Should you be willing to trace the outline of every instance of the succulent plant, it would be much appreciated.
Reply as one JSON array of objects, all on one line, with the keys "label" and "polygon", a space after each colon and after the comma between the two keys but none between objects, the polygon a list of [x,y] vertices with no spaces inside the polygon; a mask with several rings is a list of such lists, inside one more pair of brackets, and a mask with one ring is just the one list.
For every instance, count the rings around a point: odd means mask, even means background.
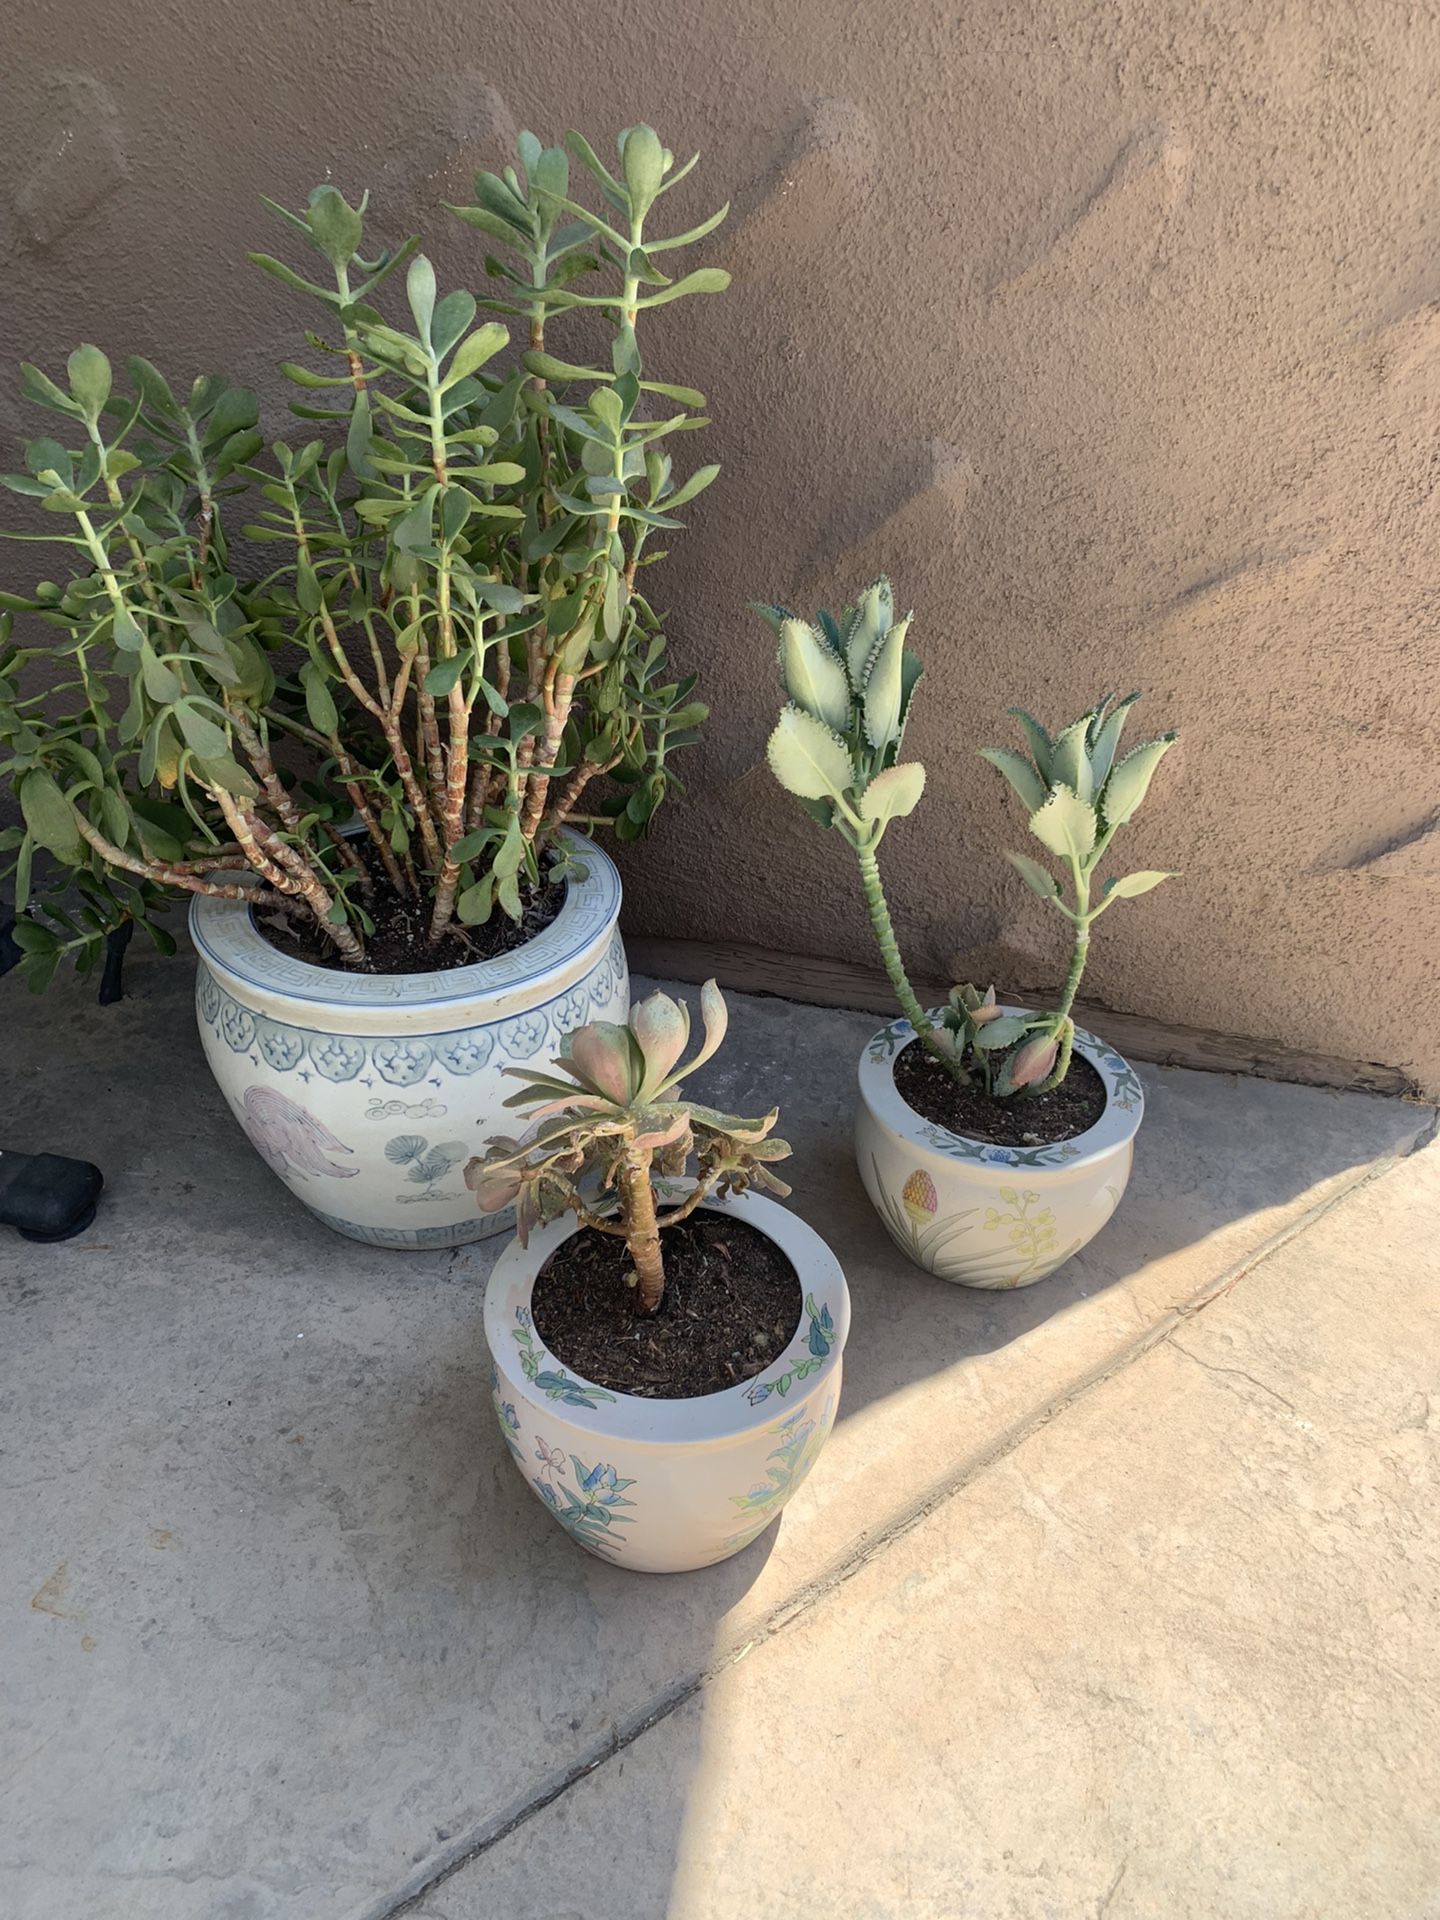
[{"label": "succulent plant", "polygon": [[857,856],[865,902],[885,969],[902,1009],[923,1044],[953,1068],[953,1053],[924,1011],[904,968],[878,870],[877,849],[889,824],[912,813],[924,792],[925,770],[918,761],[900,762],[899,755],[922,663],[904,646],[912,615],[896,621],[891,583],[882,575],[838,619],[822,610],[813,625],[780,606],[755,606],[779,638],[779,668],[789,698],[768,741],[767,760],[774,776],[822,826],[835,828]]},{"label": "succulent plant", "polygon": [[[690,1061],[680,1064],[691,1033],[688,1008],[659,991],[632,1008],[627,1024],[593,1022],[566,1036],[552,1072],[510,1067],[507,1073],[525,1084],[505,1104],[528,1112],[533,1124],[523,1138],[495,1137],[464,1172],[482,1210],[495,1212],[515,1201],[519,1236],[525,1245],[531,1227],[571,1211],[584,1225],[625,1240],[633,1264],[637,1311],[649,1314],[660,1308],[665,1282],[660,1234],[692,1213],[711,1192],[734,1193],[755,1186],[783,1196],[791,1190],[771,1171],[792,1149],[772,1133],[779,1109],[753,1120],[734,1116],[674,1096],[681,1083],[712,1057],[724,1039],[729,1015],[713,979],[700,992],[705,1041]],[[658,1208],[654,1174],[677,1180],[695,1159],[695,1182],[683,1199],[662,1213]],[[584,1189],[598,1184],[600,1199],[593,1203]]]},{"label": "succulent plant", "polygon": [[1041,1014],[1005,1014],[996,1006],[993,988],[983,997],[970,985],[954,991],[944,1022],[962,1062],[980,1073],[988,1091],[998,1097],[1048,1090],[1063,1081],[1070,1064],[1075,1030],[1071,1012],[1085,967],[1092,924],[1117,901],[1143,895],[1174,874],[1161,870],[1143,870],[1105,881],[1097,899],[1091,890],[1095,871],[1119,828],[1130,821],[1147,794],[1155,769],[1178,737],[1173,730],[1119,754],[1123,729],[1138,692],[1117,701],[1108,695],[1052,738],[1031,714],[1013,708],[1029,754],[1002,747],[981,748],[980,755],[1002,773],[1027,808],[1030,832],[1068,871],[1070,894],[1046,865],[1021,852],[1006,855],[1030,890],[1064,916],[1073,929],[1071,962],[1057,1007]]},{"label": "succulent plant", "polygon": [[[565,824],[605,827],[631,841],[678,785],[673,759],[706,717],[692,678],[666,673],[664,625],[642,591],[649,544],[718,473],[711,464],[677,477],[668,451],[706,422],[702,394],[649,376],[637,341],[655,310],[729,284],[719,268],[669,275],[664,265],[715,229],[726,209],[681,233],[652,233],[666,194],[688,174],[647,125],[622,132],[613,169],[575,132],[563,148],[520,134],[517,166],[475,177],[476,204],[453,210],[491,243],[492,298],[441,288],[413,239],[383,250],[368,240],[374,216],[323,184],[298,212],[265,202],[288,228],[298,264],[255,253],[250,259],[315,309],[305,364],[281,363],[312,439],[264,448],[254,392],[205,375],[187,391],[138,358],[121,375],[93,345],[72,353],[63,384],[27,364],[22,388],[53,428],[0,483],[26,498],[66,563],[59,580],[0,597],[0,772],[16,785],[24,824],[3,836],[27,975],[40,986],[65,956],[93,965],[106,932],[130,919],[147,926],[176,891],[239,897],[258,875],[274,905],[319,927],[347,966],[365,966],[377,869],[438,945],[499,912],[521,918],[524,886],[553,872]],[[556,359],[545,329],[588,313],[610,336],[599,367]],[[248,547],[274,557],[260,581],[239,578],[228,541],[239,518]],[[598,213],[572,199],[571,155],[597,187]],[[60,866],[57,889],[32,884],[37,848]],[[505,315],[523,325],[512,366]]]},{"label": "succulent plant", "polygon": [[890,582],[882,576],[838,619],[822,611],[813,625],[780,606],[755,607],[778,637],[780,670],[789,699],[768,742],[770,770],[821,825],[835,828],[856,853],[865,901],[885,969],[903,1012],[923,1046],[959,1081],[979,1080],[995,1098],[1049,1090],[1065,1079],[1074,1045],[1072,1009],[1088,953],[1090,926],[1115,900],[1143,894],[1171,874],[1145,870],[1106,882],[1098,899],[1091,900],[1094,871],[1117,831],[1141,805],[1157,766],[1177,736],[1171,732],[1120,754],[1121,735],[1136,693],[1116,702],[1108,695],[1053,739],[1032,715],[1014,708],[1030,754],[1006,748],[980,749],[1027,804],[1031,833],[1070,869],[1071,899],[1048,868],[1024,853],[1007,854],[1029,888],[1063,913],[1074,929],[1072,959],[1060,1002],[1052,1012],[1018,1015],[999,1008],[993,987],[983,995],[970,985],[955,988],[938,1027],[923,1009],[906,973],[882,887],[876,852],[889,823],[912,812],[924,792],[924,767],[898,759],[921,665],[904,644],[912,616],[896,621]]}]

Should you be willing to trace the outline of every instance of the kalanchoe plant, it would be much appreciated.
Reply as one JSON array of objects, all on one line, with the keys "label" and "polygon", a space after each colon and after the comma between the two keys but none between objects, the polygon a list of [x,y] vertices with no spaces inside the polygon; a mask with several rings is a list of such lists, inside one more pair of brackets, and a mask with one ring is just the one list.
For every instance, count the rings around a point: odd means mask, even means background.
[{"label": "kalanchoe plant", "polygon": [[[637,1312],[649,1314],[660,1308],[665,1284],[661,1240],[662,1231],[689,1216],[713,1191],[725,1195],[757,1186],[784,1197],[791,1190],[771,1171],[792,1149],[773,1135],[778,1109],[754,1120],[731,1116],[676,1096],[681,1083],[712,1057],[724,1038],[729,1016],[713,979],[701,989],[705,1043],[689,1062],[680,1064],[691,1031],[688,1008],[658,991],[632,1009],[627,1025],[596,1021],[567,1035],[553,1072],[513,1068],[506,1071],[525,1084],[505,1104],[528,1112],[533,1124],[523,1139],[496,1137],[464,1172],[482,1210],[497,1211],[515,1201],[522,1245],[534,1225],[572,1211],[585,1226],[624,1239],[634,1267]],[[662,1210],[654,1178],[678,1179],[694,1160],[694,1184],[684,1198]]]},{"label": "kalanchoe plant", "polygon": [[1028,754],[1002,747],[980,749],[981,756],[1003,774],[1028,810],[1030,832],[1065,868],[1069,891],[1044,864],[1020,852],[1006,853],[1028,888],[1064,916],[1073,930],[1071,960],[1059,1002],[1052,1011],[1033,1015],[1004,1015],[996,1007],[993,989],[982,999],[972,986],[956,989],[944,1020],[961,1060],[982,1076],[988,1092],[998,1097],[1050,1089],[1062,1083],[1070,1065],[1075,1031],[1071,1012],[1086,964],[1092,924],[1116,901],[1143,895],[1174,874],[1148,869],[1106,880],[1095,897],[1095,871],[1119,829],[1130,821],[1146,795],[1157,766],[1178,737],[1173,730],[1120,754],[1120,742],[1130,708],[1140,696],[1135,692],[1120,701],[1108,695],[1052,739],[1041,724],[1021,708],[1011,709],[1029,748]]},{"label": "kalanchoe plant", "polygon": [[923,1010],[906,973],[883,890],[877,860],[879,844],[890,823],[911,813],[924,793],[925,771],[919,762],[898,760],[921,663],[904,645],[911,617],[895,620],[891,582],[881,576],[838,619],[822,610],[813,625],[780,606],[755,607],[778,636],[780,671],[789,699],[768,742],[767,759],[775,777],[822,826],[835,828],[857,856],[865,902],[885,969],[900,1005],[923,1044],[954,1071],[953,1049]]},{"label": "kalanchoe plant", "polygon": [[[61,420],[5,483],[54,517],[67,567],[27,595],[0,596],[0,769],[16,784],[25,826],[10,836],[19,939],[33,984],[43,984],[67,952],[91,963],[107,930],[131,918],[148,926],[172,890],[235,896],[254,875],[281,911],[321,927],[345,965],[366,966],[378,874],[438,948],[499,910],[519,920],[525,893],[563,860],[563,825],[603,825],[633,840],[676,784],[672,759],[705,717],[691,678],[667,678],[662,620],[636,583],[651,539],[716,476],[712,465],[677,480],[665,447],[705,422],[700,393],[645,377],[638,337],[651,310],[728,284],[716,268],[670,278],[660,263],[710,233],[725,213],[665,238],[650,232],[658,203],[686,174],[648,126],[622,133],[614,171],[575,133],[569,148],[598,183],[603,215],[572,200],[567,151],[521,134],[518,167],[476,176],[476,205],[454,210],[508,253],[485,262],[500,292],[482,303],[463,288],[444,293],[414,241],[379,251],[365,241],[366,207],[323,185],[299,213],[267,203],[321,263],[313,277],[268,254],[251,259],[317,307],[309,364],[283,364],[319,437],[262,451],[255,394],[207,375],[185,395],[140,358],[122,383],[97,347],[78,348],[63,385],[27,366],[24,393]],[[558,361],[546,343],[546,324],[588,307],[610,331],[609,367]],[[275,558],[263,579],[240,578],[229,547],[238,501],[246,540]],[[31,860],[40,847],[61,864],[65,896],[34,893]],[[524,320],[521,365],[502,362],[511,334],[499,319],[475,323],[479,306]],[[18,612],[52,636],[12,645],[8,621]],[[589,791],[602,774],[615,783],[597,804]],[[341,828],[358,824],[368,860]]]},{"label": "kalanchoe plant", "polygon": [[994,1098],[1048,1090],[1060,1084],[1069,1068],[1075,1032],[1071,1012],[1087,958],[1090,926],[1115,900],[1143,894],[1170,874],[1146,871],[1107,881],[1097,899],[1091,891],[1095,870],[1119,827],[1128,822],[1144,798],[1158,763],[1177,737],[1171,732],[1119,755],[1122,730],[1136,694],[1114,703],[1108,696],[1054,739],[1029,714],[1014,708],[1031,756],[1004,748],[981,749],[1028,805],[1032,833],[1069,868],[1071,897],[1043,864],[1021,853],[1007,855],[1029,887],[1065,915],[1075,931],[1072,958],[1059,1005],[1051,1012],[1011,1016],[998,1007],[993,987],[982,996],[972,985],[956,988],[938,1026],[923,1009],[906,973],[881,883],[876,854],[889,822],[909,814],[922,796],[926,774],[919,762],[898,760],[921,663],[903,646],[911,616],[895,622],[890,582],[882,577],[837,619],[822,611],[813,625],[778,606],[756,607],[780,639],[779,665],[789,699],[767,745],[770,770],[822,825],[836,829],[857,855],[865,900],[885,968],[903,1013],[926,1049],[959,1081],[979,1079]]}]

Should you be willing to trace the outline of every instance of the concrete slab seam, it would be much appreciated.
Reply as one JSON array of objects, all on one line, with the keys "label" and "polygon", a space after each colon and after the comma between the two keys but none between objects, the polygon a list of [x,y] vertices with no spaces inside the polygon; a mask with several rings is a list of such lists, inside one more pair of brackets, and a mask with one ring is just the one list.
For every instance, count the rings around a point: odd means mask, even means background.
[{"label": "concrete slab seam", "polygon": [[972,1453],[872,1537],[858,1536],[850,1550],[780,1603],[740,1646],[730,1648],[613,1728],[609,1739],[593,1745],[584,1758],[544,1785],[512,1813],[490,1821],[458,1842],[449,1855],[425,1867],[412,1883],[366,1909],[357,1920],[402,1920],[435,1890],[559,1800],[563,1795],[667,1718],[742,1659],[779,1636],[1041,1429],[1108,1381],[1167,1343],[1186,1353],[1172,1337],[1198,1314],[1227,1295],[1239,1282],[1350,1199],[1388,1175],[1435,1140],[1440,1129],[1439,1106],[1409,1144],[1375,1162],[1233,1263],[1109,1358],[1077,1377],[1062,1391],[1009,1426],[990,1445]]}]

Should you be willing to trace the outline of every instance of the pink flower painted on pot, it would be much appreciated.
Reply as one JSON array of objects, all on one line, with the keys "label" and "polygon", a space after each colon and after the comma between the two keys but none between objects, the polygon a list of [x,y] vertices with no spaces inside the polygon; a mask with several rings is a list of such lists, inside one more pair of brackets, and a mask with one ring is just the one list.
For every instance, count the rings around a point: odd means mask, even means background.
[{"label": "pink flower painted on pot", "polygon": [[906,1211],[918,1227],[929,1225],[938,1208],[938,1192],[930,1175],[922,1169],[915,1169],[906,1181],[902,1191],[902,1198]]},{"label": "pink flower painted on pot", "polygon": [[255,1086],[248,1089],[243,1097],[243,1127],[253,1146],[272,1171],[283,1178],[289,1172],[349,1179],[358,1173],[358,1168],[335,1165],[326,1156],[333,1153],[351,1154],[353,1150],[342,1143],[307,1110],[274,1089]]}]

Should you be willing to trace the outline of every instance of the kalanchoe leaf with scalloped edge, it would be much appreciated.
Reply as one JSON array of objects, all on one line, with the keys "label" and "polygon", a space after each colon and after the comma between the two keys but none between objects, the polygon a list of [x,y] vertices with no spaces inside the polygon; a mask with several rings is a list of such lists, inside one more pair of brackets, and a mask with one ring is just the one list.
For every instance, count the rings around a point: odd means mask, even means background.
[{"label": "kalanchoe leaf with scalloped edge", "polygon": [[851,695],[845,669],[819,632],[804,621],[787,617],[780,626],[780,667],[785,686],[793,702],[837,735],[844,735],[851,723]]}]

